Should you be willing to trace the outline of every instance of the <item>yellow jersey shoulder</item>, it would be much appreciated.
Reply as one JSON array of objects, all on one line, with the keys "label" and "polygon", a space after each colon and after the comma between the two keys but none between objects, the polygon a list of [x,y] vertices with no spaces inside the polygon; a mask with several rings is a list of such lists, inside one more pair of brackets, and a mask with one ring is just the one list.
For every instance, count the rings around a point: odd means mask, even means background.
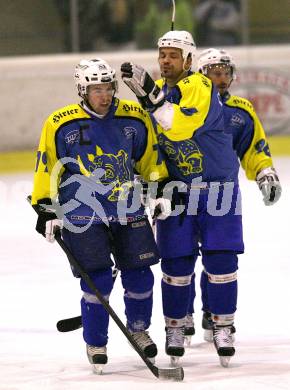
[{"label": "yellow jersey shoulder", "polygon": [[[179,81],[176,85],[180,90],[182,94],[189,90],[192,91],[192,89],[200,88],[204,88],[210,90],[212,89],[212,84],[211,80],[202,74],[198,72],[197,72],[185,77]],[[162,88],[165,82],[165,80],[163,79],[159,79],[154,82],[158,85],[158,87]]]},{"label": "yellow jersey shoulder", "polygon": [[182,94],[187,92],[185,91],[191,91],[199,89],[199,90],[202,89],[206,90],[211,91],[212,87],[212,82],[205,76],[199,73],[193,73],[193,74],[184,78],[177,83],[177,85],[179,88]]},{"label": "yellow jersey shoulder", "polygon": [[65,123],[70,121],[73,120],[83,118],[88,118],[90,117],[82,108],[79,104],[72,104],[63,107],[55,111],[49,116],[47,121],[48,121],[53,127],[58,128]]},{"label": "yellow jersey shoulder", "polygon": [[117,108],[115,114],[115,116],[120,116],[136,118],[145,122],[149,119],[149,115],[147,111],[143,109],[139,103],[131,100],[118,99],[116,100]]},{"label": "yellow jersey shoulder", "polygon": [[159,79],[155,81],[155,83],[161,90],[164,84],[165,84],[165,80],[163,79]]},{"label": "yellow jersey shoulder", "polygon": [[233,107],[237,107],[242,109],[246,111],[253,116],[255,114],[255,110],[251,102],[245,98],[238,96],[230,96],[230,98],[226,101],[226,105]]},{"label": "yellow jersey shoulder", "polygon": [[199,84],[203,84],[207,87],[211,87],[212,83],[211,80],[202,74],[198,72],[196,72],[180,80],[177,84],[178,85]]}]

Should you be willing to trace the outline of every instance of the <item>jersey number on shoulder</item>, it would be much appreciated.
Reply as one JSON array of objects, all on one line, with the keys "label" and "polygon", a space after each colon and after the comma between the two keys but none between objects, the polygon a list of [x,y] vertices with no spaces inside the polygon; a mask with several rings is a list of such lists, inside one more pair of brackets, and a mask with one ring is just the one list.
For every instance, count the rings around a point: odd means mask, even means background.
[{"label": "jersey number on shoulder", "polygon": [[46,152],[44,152],[38,151],[37,154],[36,161],[35,172],[37,172],[39,168],[40,162],[44,165],[44,172],[48,172],[47,163],[47,159]]}]

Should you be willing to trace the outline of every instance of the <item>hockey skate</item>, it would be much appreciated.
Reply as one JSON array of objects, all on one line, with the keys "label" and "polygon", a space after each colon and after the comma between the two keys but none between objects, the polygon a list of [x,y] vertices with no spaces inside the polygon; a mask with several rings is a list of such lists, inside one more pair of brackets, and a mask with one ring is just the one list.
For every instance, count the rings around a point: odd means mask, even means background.
[{"label": "hockey skate", "polygon": [[190,346],[192,337],[195,333],[194,321],[193,318],[192,314],[187,314],[186,319],[184,331],[185,340],[185,344],[186,346]]},{"label": "hockey skate", "polygon": [[143,351],[147,358],[154,364],[155,361],[155,357],[158,353],[156,344],[153,341],[149,335],[148,331],[132,332],[130,331],[131,334],[133,338]]},{"label": "hockey skate", "polygon": [[207,311],[206,310],[203,314],[202,321],[202,327],[204,330],[204,340],[208,342],[213,342],[213,322],[211,318],[211,313]]},{"label": "hockey skate", "polygon": [[235,354],[235,349],[233,345],[232,332],[232,327],[231,325],[227,326],[222,326],[214,325],[213,330],[213,339],[215,347],[219,356],[220,362],[223,367],[228,367],[229,362],[231,357]]},{"label": "hockey skate", "polygon": [[102,374],[103,368],[105,364],[106,364],[108,360],[107,355],[107,350],[106,346],[100,347],[93,346],[89,345],[86,346],[87,350],[87,354],[89,361],[93,366],[93,371],[97,374]]},{"label": "hockey skate", "polygon": [[[204,330],[203,339],[208,342],[211,343],[213,342],[213,322],[211,318],[211,314],[209,311],[205,311],[203,314],[202,319],[202,323],[201,325]],[[234,333],[236,333],[236,327],[235,329],[234,325],[231,325],[232,338],[233,342],[235,341],[235,337]]]},{"label": "hockey skate", "polygon": [[180,327],[166,327],[166,343],[165,348],[166,354],[170,356],[171,364],[174,368],[175,367],[179,365],[179,358],[184,355],[185,350],[184,347],[184,326]]}]

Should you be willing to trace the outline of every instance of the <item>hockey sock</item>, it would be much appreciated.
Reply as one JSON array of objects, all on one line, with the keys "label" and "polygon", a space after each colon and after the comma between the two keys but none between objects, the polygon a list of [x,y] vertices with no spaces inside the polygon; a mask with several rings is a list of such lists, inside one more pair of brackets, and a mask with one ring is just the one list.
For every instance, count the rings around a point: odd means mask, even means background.
[{"label": "hockey sock", "polygon": [[163,312],[164,316],[173,319],[183,319],[187,314],[189,304],[191,289],[194,288],[194,279],[192,280],[193,271],[196,258],[192,256],[185,257],[181,257],[170,259],[162,259],[161,266],[163,272],[163,276],[161,286],[162,290]]},{"label": "hockey sock", "polygon": [[[83,338],[87,344],[95,346],[103,346],[107,344],[108,336],[108,330],[109,316],[108,314],[98,299],[91,291],[83,280],[81,280],[81,287],[84,293],[81,302],[81,307],[83,330]],[[113,284],[112,274],[111,269],[106,269],[108,270],[88,273],[94,282],[96,287],[104,297],[105,299],[109,300],[109,296],[111,292]]]},{"label": "hockey sock", "polygon": [[153,298],[153,291],[154,277],[150,267],[144,267],[144,268],[122,271],[121,274],[122,283],[125,290],[124,297],[125,307],[125,311],[127,319],[127,326],[130,331],[135,332],[146,330],[150,325],[151,321]]},{"label": "hockey sock", "polygon": [[211,313],[220,314],[231,314],[236,311],[237,297],[237,255],[230,252],[214,252],[204,254],[203,259],[204,265],[207,273],[208,279],[207,293],[208,299],[209,309]]}]

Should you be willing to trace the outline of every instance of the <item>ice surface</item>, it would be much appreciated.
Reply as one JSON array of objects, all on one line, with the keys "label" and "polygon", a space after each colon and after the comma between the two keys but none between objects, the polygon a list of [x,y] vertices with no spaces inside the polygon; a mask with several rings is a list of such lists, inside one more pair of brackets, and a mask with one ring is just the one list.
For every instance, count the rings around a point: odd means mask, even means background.
[{"label": "ice surface", "polygon": [[[256,184],[248,181],[241,174],[241,185],[243,197],[244,235],[246,253],[239,258],[239,287],[238,310],[236,316],[236,354],[228,368],[222,368],[212,344],[205,343],[202,338],[200,294],[198,287],[195,308],[195,318],[197,333],[192,339],[192,344],[181,361],[184,368],[185,378],[183,383],[160,381],[153,376],[112,321],[110,325],[110,337],[108,346],[109,362],[102,377],[93,374],[87,359],[81,330],[64,334],[57,332],[55,325],[59,319],[79,314],[80,289],[78,280],[72,277],[67,260],[57,244],[50,244],[34,231],[36,215],[26,201],[26,195],[31,192],[32,175],[0,175],[0,258],[1,262],[0,291],[1,310],[0,335],[0,390],[75,390],[114,390],[118,389],[159,390],[183,389],[214,390],[257,390],[290,389],[290,282],[290,158],[276,158],[275,162],[283,188],[282,199],[273,207],[265,207]],[[155,275],[154,304],[151,333],[159,348],[156,366],[167,367],[170,361],[164,352],[165,339],[160,296],[160,266],[153,266]],[[125,321],[121,284],[118,277],[110,302],[117,313]],[[200,260],[196,268],[197,278],[201,270]]]}]

